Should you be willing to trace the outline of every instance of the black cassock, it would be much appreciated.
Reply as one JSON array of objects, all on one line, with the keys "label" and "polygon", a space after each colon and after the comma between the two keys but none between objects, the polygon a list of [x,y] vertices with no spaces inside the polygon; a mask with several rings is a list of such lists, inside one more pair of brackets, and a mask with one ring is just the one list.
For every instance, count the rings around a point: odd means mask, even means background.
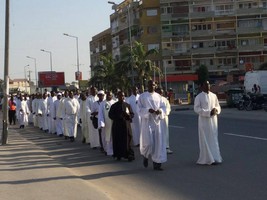
[{"label": "black cassock", "polygon": [[125,102],[115,102],[111,107],[109,113],[109,117],[113,120],[112,129],[113,154],[113,157],[115,157],[118,159],[122,158],[127,158],[129,161],[134,160],[134,153],[131,147],[132,143],[132,133],[130,124],[132,121],[133,115],[134,115],[131,108],[129,104]]}]

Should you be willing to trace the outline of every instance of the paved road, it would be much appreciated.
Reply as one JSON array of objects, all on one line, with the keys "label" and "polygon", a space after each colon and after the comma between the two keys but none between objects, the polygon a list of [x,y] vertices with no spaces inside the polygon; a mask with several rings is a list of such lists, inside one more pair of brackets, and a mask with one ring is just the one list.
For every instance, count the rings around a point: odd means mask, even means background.
[{"label": "paved road", "polygon": [[[224,163],[217,166],[199,166],[195,164],[198,154],[197,117],[191,109],[183,111],[173,111],[170,122],[171,146],[174,151],[173,155],[168,156],[168,162],[162,166],[166,169],[162,172],[153,171],[151,162],[148,169],[143,168],[139,150],[135,148],[136,160],[131,163],[124,161],[119,162],[105,156],[98,151],[89,149],[88,145],[82,145],[79,141],[71,143],[55,136],[43,133],[31,126],[23,130],[11,127],[8,146],[0,146],[0,195],[13,198],[3,198],[8,200],[19,199],[62,199],[131,199],[202,200],[234,200],[239,199],[246,200],[265,200],[267,195],[266,187],[267,183],[266,169],[267,163],[266,132],[266,112],[261,111],[241,112],[234,109],[224,109],[220,117],[220,142]],[[30,192],[33,187],[35,192]]]}]

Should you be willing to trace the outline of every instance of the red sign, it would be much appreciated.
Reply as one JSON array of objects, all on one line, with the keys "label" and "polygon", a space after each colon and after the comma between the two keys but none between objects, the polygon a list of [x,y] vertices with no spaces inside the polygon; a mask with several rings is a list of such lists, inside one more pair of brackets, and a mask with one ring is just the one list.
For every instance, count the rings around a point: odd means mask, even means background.
[{"label": "red sign", "polygon": [[[194,74],[184,74],[180,75],[168,75],[166,76],[167,82],[176,82],[189,81],[193,81],[198,80],[198,75]],[[162,78],[161,81],[164,81],[164,78]]]},{"label": "red sign", "polygon": [[46,71],[42,71],[44,72],[38,72],[38,80],[39,86],[40,88],[45,87],[58,86],[65,85],[65,79],[64,72]]},{"label": "red sign", "polygon": [[78,71],[76,71],[75,74],[75,80],[82,80],[82,72]]}]

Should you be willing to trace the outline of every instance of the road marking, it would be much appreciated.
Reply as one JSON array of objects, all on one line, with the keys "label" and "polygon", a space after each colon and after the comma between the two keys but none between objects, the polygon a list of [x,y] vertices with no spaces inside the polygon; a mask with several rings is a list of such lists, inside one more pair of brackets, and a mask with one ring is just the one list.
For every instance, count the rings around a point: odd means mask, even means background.
[{"label": "road marking", "polygon": [[223,134],[237,137],[241,137],[253,139],[259,140],[263,140],[267,141],[267,138],[263,138],[250,136],[235,134],[229,133],[225,133]]},{"label": "road marking", "polygon": [[169,125],[169,127],[182,129],[183,128],[184,128],[186,127],[178,126]]}]

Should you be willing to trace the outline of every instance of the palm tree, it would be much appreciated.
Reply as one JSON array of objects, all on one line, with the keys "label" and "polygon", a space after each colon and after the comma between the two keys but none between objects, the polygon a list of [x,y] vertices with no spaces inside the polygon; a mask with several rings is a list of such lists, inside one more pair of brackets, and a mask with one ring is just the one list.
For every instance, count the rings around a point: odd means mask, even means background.
[{"label": "palm tree", "polygon": [[131,52],[129,63],[128,63],[131,67],[131,64],[134,71],[135,72],[136,72],[138,82],[140,83],[142,93],[144,90],[144,79],[151,79],[152,75],[154,71],[159,72],[160,72],[160,68],[153,65],[152,61],[149,58],[149,56],[159,53],[157,49],[153,49],[146,51],[145,52],[144,46],[142,43],[135,41],[133,48],[132,48],[130,54]]},{"label": "palm tree", "polygon": [[103,88],[107,89],[111,89],[113,84],[114,84],[114,77],[113,79],[114,74],[115,64],[111,54],[110,56],[110,54],[106,56],[101,56],[100,58],[103,63],[95,67],[94,72],[94,76],[91,78],[90,83],[90,84],[95,85],[99,85],[97,86]]},{"label": "palm tree", "polygon": [[207,67],[204,65],[200,65],[200,66],[196,71],[196,72],[198,75],[198,84],[201,84],[208,80],[209,76],[209,72]]}]

